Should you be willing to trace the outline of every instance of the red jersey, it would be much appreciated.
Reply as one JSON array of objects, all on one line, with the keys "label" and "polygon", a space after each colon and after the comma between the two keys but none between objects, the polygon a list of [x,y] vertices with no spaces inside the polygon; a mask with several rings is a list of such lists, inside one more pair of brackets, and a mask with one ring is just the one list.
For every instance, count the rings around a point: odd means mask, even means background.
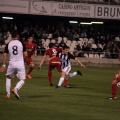
[{"label": "red jersey", "polygon": [[50,58],[57,55],[57,53],[62,51],[62,48],[50,48],[49,50],[48,48],[44,54],[45,55],[49,55]]},{"label": "red jersey", "polygon": [[29,57],[31,57],[36,49],[36,44],[27,42],[23,43],[25,44],[28,56]]}]

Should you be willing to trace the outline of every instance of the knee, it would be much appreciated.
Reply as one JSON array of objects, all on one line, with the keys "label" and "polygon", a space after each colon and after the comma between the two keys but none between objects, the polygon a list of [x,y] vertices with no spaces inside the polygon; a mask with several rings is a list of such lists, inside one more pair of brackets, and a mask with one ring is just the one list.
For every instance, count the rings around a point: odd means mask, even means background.
[{"label": "knee", "polygon": [[120,71],[118,71],[118,78],[120,78]]},{"label": "knee", "polygon": [[30,67],[34,68],[34,64],[31,64]]},{"label": "knee", "polygon": [[116,84],[117,82],[117,80],[115,79],[113,79],[112,84]]}]

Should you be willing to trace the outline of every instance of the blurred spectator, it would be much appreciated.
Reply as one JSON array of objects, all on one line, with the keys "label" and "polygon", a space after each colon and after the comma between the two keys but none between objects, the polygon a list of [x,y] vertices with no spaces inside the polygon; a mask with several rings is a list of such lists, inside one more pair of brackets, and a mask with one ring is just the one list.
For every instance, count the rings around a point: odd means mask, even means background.
[{"label": "blurred spectator", "polygon": [[83,57],[83,53],[81,47],[81,45],[79,44],[77,44],[74,52],[75,56],[82,57]]},{"label": "blurred spectator", "polygon": [[45,30],[42,35],[42,38],[46,40],[48,37],[48,32],[47,34]]},{"label": "blurred spectator", "polygon": [[64,40],[62,40],[59,45],[59,47],[63,47],[67,45],[65,43]]},{"label": "blurred spectator", "polygon": [[74,36],[72,32],[71,31],[68,37],[68,40],[72,40],[71,41],[75,40]]},{"label": "blurred spectator", "polygon": [[97,49],[96,47],[95,52],[99,52],[97,53],[101,52],[99,53],[103,52],[103,49],[99,46],[101,45],[97,44]]},{"label": "blurred spectator", "polygon": [[44,54],[46,50],[44,46],[42,45],[39,50],[40,51],[40,55],[44,55]]},{"label": "blurred spectator", "polygon": [[112,59],[113,58],[118,58],[119,50],[119,49],[115,43],[114,45],[110,51]]},{"label": "blurred spectator", "polygon": [[56,39],[54,44],[56,48],[57,47],[58,49],[59,45],[58,40]]},{"label": "blurred spectator", "polygon": [[79,39],[79,34],[76,32],[75,31],[74,38],[77,42]]},{"label": "blurred spectator", "polygon": [[85,41],[82,48],[82,51],[87,52],[92,52],[92,44],[90,43],[87,44]]}]

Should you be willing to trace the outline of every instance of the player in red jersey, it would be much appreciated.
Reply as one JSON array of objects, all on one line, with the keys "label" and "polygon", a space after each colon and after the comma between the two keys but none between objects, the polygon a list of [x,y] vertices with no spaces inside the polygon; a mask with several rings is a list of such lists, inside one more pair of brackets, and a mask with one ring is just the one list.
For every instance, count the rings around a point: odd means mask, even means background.
[{"label": "player in red jersey", "polygon": [[33,42],[33,36],[29,36],[28,38],[28,42],[23,43],[25,44],[28,56],[26,59],[26,62],[29,66],[30,64],[30,67],[28,71],[26,76],[30,79],[32,78],[30,74],[34,68],[34,63],[31,57],[34,53],[35,57],[37,56],[36,44],[34,43]]},{"label": "player in red jersey", "polygon": [[[45,51],[47,52],[44,53],[44,55],[40,63],[39,68],[40,70],[48,54],[49,58],[48,62],[49,61],[48,75],[50,86],[54,85],[52,83],[52,68],[53,70],[56,66],[59,73],[60,71],[61,73],[61,65],[60,58],[55,58],[51,60],[49,59],[52,58],[54,56],[56,56],[58,52],[62,51],[62,48],[55,48],[55,47],[54,43],[50,43],[49,45],[49,49]],[[68,80],[65,80],[64,85],[67,86],[68,82]]]},{"label": "player in red jersey", "polygon": [[[116,100],[117,99],[117,95],[118,87],[120,87],[120,71],[118,71],[118,72],[114,77],[112,81],[112,96],[107,99],[113,100]],[[119,48],[119,61],[120,59],[120,47]],[[117,45],[119,46],[120,46],[120,45]]]}]

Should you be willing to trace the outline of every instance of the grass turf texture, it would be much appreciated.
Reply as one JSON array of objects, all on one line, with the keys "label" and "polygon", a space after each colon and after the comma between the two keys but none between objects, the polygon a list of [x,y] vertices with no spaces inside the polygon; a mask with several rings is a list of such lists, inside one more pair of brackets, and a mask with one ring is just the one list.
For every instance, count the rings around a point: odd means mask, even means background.
[{"label": "grass turf texture", "polygon": [[[67,120],[115,120],[120,119],[120,112],[119,114],[120,106],[120,99],[116,100],[111,100],[105,99],[110,96],[111,88],[111,81],[116,72],[120,69],[118,68],[99,68],[89,67],[84,69],[80,69],[83,74],[82,78],[81,76],[76,76],[73,78],[69,79],[69,84],[75,86],[75,88],[64,88],[63,86],[59,89],[55,89],[56,86],[60,75],[56,70],[54,70],[53,75],[53,82],[54,86],[49,86],[47,75],[47,66],[43,66],[42,70],[38,72],[37,69],[37,65],[35,69],[34,69],[32,74],[33,78],[30,80],[31,79],[26,79],[26,83],[24,87],[19,91],[21,98],[22,99],[18,100],[11,94],[11,99],[9,100],[6,99],[5,84],[5,73],[1,73],[0,76],[0,119],[3,120]],[[14,87],[17,82],[17,78],[13,78],[15,79],[12,79],[12,88]],[[75,71],[79,69],[78,67],[72,67],[72,71]]]}]

